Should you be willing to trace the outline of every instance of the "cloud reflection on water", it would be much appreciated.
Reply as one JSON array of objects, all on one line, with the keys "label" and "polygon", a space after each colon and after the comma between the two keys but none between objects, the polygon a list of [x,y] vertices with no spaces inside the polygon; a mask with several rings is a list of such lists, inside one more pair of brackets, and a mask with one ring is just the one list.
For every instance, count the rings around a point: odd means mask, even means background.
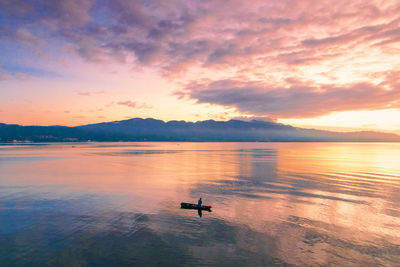
[{"label": "cloud reflection on water", "polygon": [[[54,159],[33,161],[16,160],[13,164],[2,164],[0,170],[0,248],[8,252],[0,254],[0,263],[4,265],[16,264],[61,265],[189,265],[323,265],[329,264],[338,265],[393,265],[400,261],[399,227],[400,219],[398,212],[400,178],[392,158],[398,154],[397,145],[373,144],[310,144],[186,143],[146,143],[147,148],[128,145],[97,144],[69,145],[51,145],[47,148],[27,147],[21,152],[17,149],[3,150],[0,157],[21,157],[25,154],[41,157],[45,155]],[[205,203],[213,206],[213,213],[204,213],[201,219],[195,210],[180,210],[180,201],[195,201],[200,195]]]}]

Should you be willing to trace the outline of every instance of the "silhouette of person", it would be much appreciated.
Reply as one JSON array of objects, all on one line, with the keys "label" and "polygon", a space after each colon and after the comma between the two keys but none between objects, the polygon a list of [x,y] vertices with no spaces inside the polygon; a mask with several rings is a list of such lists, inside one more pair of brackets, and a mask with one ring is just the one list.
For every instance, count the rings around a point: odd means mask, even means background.
[{"label": "silhouette of person", "polygon": [[201,197],[198,201],[198,207],[201,207],[202,205],[202,199]]}]

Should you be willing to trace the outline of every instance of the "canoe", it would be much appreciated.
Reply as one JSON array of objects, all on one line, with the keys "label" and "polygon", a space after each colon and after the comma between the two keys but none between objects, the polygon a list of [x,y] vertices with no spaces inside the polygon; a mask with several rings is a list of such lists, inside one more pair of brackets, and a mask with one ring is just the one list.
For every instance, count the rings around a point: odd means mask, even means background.
[{"label": "canoe", "polygon": [[206,210],[211,211],[212,206],[206,206],[204,205],[200,207],[197,204],[187,203],[182,202],[181,204],[181,208],[186,209],[195,209]]}]

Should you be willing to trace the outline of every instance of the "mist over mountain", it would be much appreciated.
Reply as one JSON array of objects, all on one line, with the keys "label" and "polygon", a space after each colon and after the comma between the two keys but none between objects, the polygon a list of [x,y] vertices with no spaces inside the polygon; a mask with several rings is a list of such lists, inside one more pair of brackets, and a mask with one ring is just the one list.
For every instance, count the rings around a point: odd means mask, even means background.
[{"label": "mist over mountain", "polygon": [[256,120],[248,121],[237,120],[221,121],[208,120],[195,122],[171,121],[166,122],[150,118],[146,119],[134,118],[126,120],[92,124],[74,127],[58,126],[23,126],[0,123],[0,142],[28,141],[37,142],[59,142],[102,141],[195,141],[204,142],[208,141],[217,142],[311,142],[400,142],[400,136],[395,134],[375,132],[338,132],[298,128],[273,122]]}]

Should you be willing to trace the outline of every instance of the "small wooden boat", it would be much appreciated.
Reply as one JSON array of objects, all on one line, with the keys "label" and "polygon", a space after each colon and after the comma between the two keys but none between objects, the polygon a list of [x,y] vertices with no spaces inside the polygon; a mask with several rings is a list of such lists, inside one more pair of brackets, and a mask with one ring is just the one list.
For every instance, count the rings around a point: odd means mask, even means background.
[{"label": "small wooden boat", "polygon": [[181,204],[181,208],[186,209],[193,209],[204,210],[211,211],[212,206],[207,206],[201,205],[203,206],[198,206],[197,204],[187,203],[182,202]]}]

